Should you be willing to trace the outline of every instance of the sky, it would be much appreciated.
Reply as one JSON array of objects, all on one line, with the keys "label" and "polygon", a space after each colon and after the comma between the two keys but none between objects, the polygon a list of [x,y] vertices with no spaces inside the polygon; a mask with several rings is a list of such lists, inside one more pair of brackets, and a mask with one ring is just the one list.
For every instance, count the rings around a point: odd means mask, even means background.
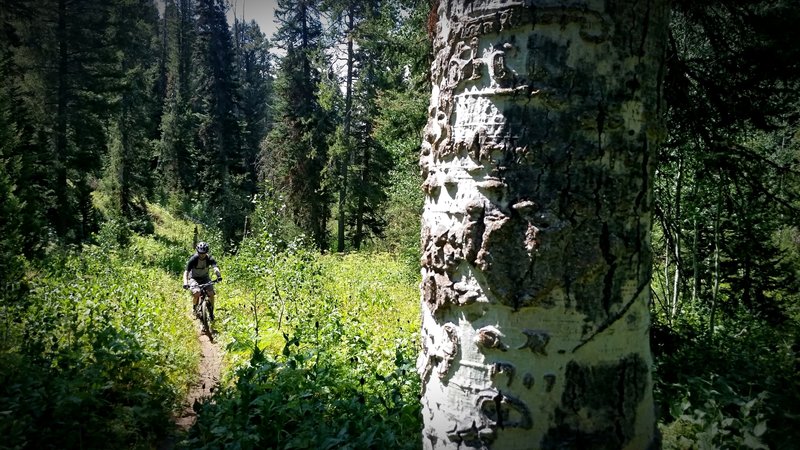
[{"label": "sky", "polygon": [[271,39],[277,28],[274,22],[274,12],[276,8],[277,0],[229,0],[232,6],[228,13],[229,17],[229,22],[233,22],[233,15],[240,19],[244,18],[245,23],[255,20],[264,34]]},{"label": "sky", "polygon": [[[249,22],[254,19],[258,24],[261,31],[270,39],[277,30],[277,26],[274,22],[274,12],[277,6],[277,0],[228,0],[231,6],[228,12],[228,20],[232,25],[234,16],[240,19],[244,18],[244,21]],[[159,12],[163,14],[164,8],[164,2],[159,0],[156,2]]]}]

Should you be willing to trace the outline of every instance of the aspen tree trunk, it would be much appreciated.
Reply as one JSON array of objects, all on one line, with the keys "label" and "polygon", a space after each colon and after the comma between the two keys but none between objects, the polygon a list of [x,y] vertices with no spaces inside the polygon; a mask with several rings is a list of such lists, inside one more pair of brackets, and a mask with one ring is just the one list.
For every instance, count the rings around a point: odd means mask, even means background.
[{"label": "aspen tree trunk", "polygon": [[650,232],[655,148],[662,137],[660,93],[667,19],[666,1],[598,1],[497,0],[441,1],[436,12],[432,93],[420,160],[426,197],[422,220],[422,351],[417,365],[422,379],[423,442],[425,448],[564,449],[645,449],[657,446],[648,337],[651,264]]}]

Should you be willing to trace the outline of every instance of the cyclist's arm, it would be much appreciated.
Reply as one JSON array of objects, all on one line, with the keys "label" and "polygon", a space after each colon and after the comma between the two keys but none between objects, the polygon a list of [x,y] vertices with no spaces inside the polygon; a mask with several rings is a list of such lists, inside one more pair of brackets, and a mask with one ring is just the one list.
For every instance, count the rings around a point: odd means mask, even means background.
[{"label": "cyclist's arm", "polygon": [[196,265],[196,255],[190,258],[186,265],[185,270],[183,276],[183,283],[184,285],[188,285],[191,271]]},{"label": "cyclist's arm", "polygon": [[215,265],[213,268],[214,268],[214,273],[215,271],[216,278],[221,278],[221,273],[219,268]]}]

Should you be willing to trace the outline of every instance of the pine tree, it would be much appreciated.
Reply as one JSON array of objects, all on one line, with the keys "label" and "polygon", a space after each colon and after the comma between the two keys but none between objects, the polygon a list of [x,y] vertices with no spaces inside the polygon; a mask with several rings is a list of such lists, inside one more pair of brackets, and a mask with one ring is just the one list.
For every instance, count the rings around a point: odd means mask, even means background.
[{"label": "pine tree", "polygon": [[194,92],[192,100],[194,114],[199,116],[195,138],[195,152],[190,156],[196,165],[193,171],[196,177],[192,187],[198,198],[208,221],[220,227],[226,248],[231,249],[243,235],[244,220],[250,210],[249,171],[248,160],[242,146],[239,86],[235,68],[234,41],[225,15],[226,7],[224,0],[199,0],[196,6],[197,22],[197,36],[194,52],[197,63],[193,79]]},{"label": "pine tree", "polygon": [[[342,69],[331,71],[339,76],[336,83],[344,91],[336,142],[337,151],[330,155],[336,174],[334,186],[338,191],[338,215],[337,250],[344,251],[348,237],[352,247],[358,249],[369,235],[381,237],[387,221],[385,215],[389,175],[396,162],[389,150],[376,139],[375,129],[381,113],[378,99],[399,86],[392,77],[399,62],[394,60],[388,45],[402,24],[392,19],[402,16],[408,17],[407,5],[400,2],[382,2],[373,0],[347,1],[329,0],[325,4],[332,18],[334,47],[341,49],[338,58]],[[424,121],[424,112],[419,123]]]},{"label": "pine tree", "polygon": [[[370,0],[363,0],[356,11],[360,11],[362,19],[352,31],[358,50],[355,57],[356,71],[351,116],[354,151],[352,155],[353,165],[352,179],[353,193],[349,202],[349,222],[353,229],[352,236],[353,246],[358,250],[369,234],[381,238],[386,225],[386,203],[388,199],[389,175],[396,162],[389,150],[377,137],[376,130],[381,114],[381,106],[378,100],[385,93],[395,88],[386,74],[392,72],[386,69],[397,64],[388,58],[386,45],[397,28],[393,19],[400,15],[400,11],[407,12],[401,5]],[[392,11],[392,7],[400,9]]]},{"label": "pine tree", "polygon": [[151,172],[152,149],[151,138],[155,133],[155,120],[159,104],[154,97],[157,71],[156,61],[151,57],[156,52],[157,20],[157,9],[151,0],[133,2],[122,0],[113,3],[108,31],[110,43],[118,49],[115,62],[117,75],[113,113],[108,126],[108,150],[105,179],[112,196],[113,213],[138,231],[148,230],[145,201],[152,195],[153,180]]},{"label": "pine tree", "polygon": [[110,105],[109,86],[113,83],[114,75],[107,62],[111,60],[114,49],[106,43],[110,5],[83,0],[45,0],[25,3],[26,14],[21,17],[19,25],[20,44],[13,54],[22,75],[19,79],[20,98],[25,99],[23,105],[34,125],[32,132],[37,146],[43,150],[48,160],[45,182],[47,192],[43,197],[46,204],[46,216],[57,236],[66,243],[79,243],[87,238],[96,225],[98,219],[91,200],[92,181],[98,175],[105,146],[104,119]]},{"label": "pine tree", "polygon": [[796,121],[800,67],[797,47],[789,43],[800,12],[792,2],[740,2],[721,0],[712,2],[679,1],[673,4],[665,84],[666,110],[670,133],[658,156],[659,175],[656,187],[656,213],[662,238],[654,244],[660,257],[656,304],[668,323],[680,315],[684,305],[691,303],[710,310],[708,329],[711,334],[719,311],[736,314],[743,304],[750,313],[765,313],[775,319],[780,296],[775,286],[790,285],[780,261],[783,256],[772,236],[780,230],[794,226],[799,218],[795,187],[800,174],[795,168],[797,157],[790,152],[794,130],[786,125]]},{"label": "pine tree", "polygon": [[[0,9],[0,79],[5,80],[0,86],[0,119],[2,119],[0,143],[2,150],[3,165],[9,191],[0,198],[8,199],[4,205],[5,211],[0,219],[7,227],[3,234],[8,238],[5,242],[8,256],[20,252],[29,256],[37,255],[47,243],[48,237],[47,229],[48,225],[44,213],[51,199],[47,185],[51,172],[45,146],[37,136],[39,128],[31,116],[23,87],[25,78],[32,75],[26,68],[30,64],[24,56],[31,56],[26,47],[26,27],[34,15],[33,6],[24,2],[11,2],[8,6]],[[16,224],[26,224],[18,228]]]},{"label": "pine tree", "polygon": [[327,223],[330,213],[329,205],[330,195],[324,183],[324,174],[328,158],[327,138],[331,131],[329,119],[320,105],[317,89],[321,79],[319,59],[323,57],[320,47],[321,29],[317,0],[279,0],[276,15],[281,24],[275,37],[276,44],[286,52],[280,63],[275,89],[275,126],[262,145],[260,157],[262,177],[267,183],[271,195],[281,195],[287,199],[293,221],[310,236],[316,246],[323,250],[327,248]]},{"label": "pine tree", "polygon": [[[373,232],[384,234],[383,244],[391,248],[410,249],[418,247],[419,231],[419,215],[423,201],[418,187],[422,182],[419,176],[418,160],[420,132],[425,123],[429,91],[430,44],[427,34],[427,23],[430,7],[426,1],[388,1],[380,3],[380,14],[374,14],[361,30],[359,43],[369,55],[364,63],[367,67],[364,83],[368,89],[375,90],[371,133],[379,156],[392,158],[390,163],[382,162],[382,170],[369,177],[373,183],[383,183],[368,191],[386,195],[385,203],[381,197],[375,203],[379,212],[375,220],[384,219],[386,226]],[[418,260],[418,256],[412,256],[411,260]]]},{"label": "pine tree", "polygon": [[166,82],[163,112],[160,125],[159,162],[159,173],[161,180],[161,194],[163,199],[177,200],[175,207],[182,205],[189,196],[194,177],[195,168],[190,159],[193,147],[194,116],[191,111],[190,95],[191,91],[191,74],[193,70],[192,51],[195,37],[194,14],[191,0],[170,0],[166,2],[163,24],[164,29],[162,34],[164,42]]},{"label": "pine tree", "polygon": [[[12,120],[10,104],[11,97],[5,88],[0,88],[0,196],[3,200],[0,204],[0,257],[5,263],[5,269],[0,277],[0,285],[5,286],[0,292],[0,304],[8,307],[17,298],[22,286],[24,267],[21,260],[21,256],[25,250],[25,240],[23,232],[23,221],[26,217],[24,205],[20,197],[21,192],[24,188],[20,182],[24,180],[22,174],[21,136],[16,123]],[[6,51],[0,51],[0,74],[7,75],[7,55]]]},{"label": "pine tree", "polygon": [[240,82],[240,109],[243,121],[242,128],[242,140],[243,156],[247,167],[246,190],[250,195],[256,193],[258,177],[257,162],[260,145],[269,131],[270,123],[269,103],[272,93],[272,64],[270,51],[270,43],[264,35],[255,21],[248,23],[241,22],[237,19],[234,25],[234,34],[236,42],[236,56],[238,75]]}]

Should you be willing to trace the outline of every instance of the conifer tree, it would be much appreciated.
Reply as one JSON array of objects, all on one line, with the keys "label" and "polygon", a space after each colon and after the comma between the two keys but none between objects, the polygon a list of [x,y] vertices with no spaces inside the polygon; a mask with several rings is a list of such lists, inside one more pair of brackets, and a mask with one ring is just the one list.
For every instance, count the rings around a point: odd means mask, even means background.
[{"label": "conifer tree", "polygon": [[192,189],[198,197],[198,205],[202,205],[205,219],[221,229],[225,245],[231,249],[243,233],[244,219],[249,212],[249,200],[252,193],[248,191],[248,162],[242,146],[240,123],[241,118],[238,80],[236,76],[233,39],[226,17],[226,3],[222,0],[199,0],[196,6],[197,20],[197,36],[194,53],[197,64],[193,80],[193,111],[199,118],[196,129],[194,153],[190,156],[195,164]]},{"label": "conifer tree", "polygon": [[[6,238],[2,245],[8,257],[19,252],[33,257],[45,246],[47,222],[44,213],[49,200],[47,182],[50,172],[44,146],[36,137],[38,129],[26,106],[26,100],[23,96],[23,80],[30,75],[22,66],[26,61],[25,26],[29,23],[26,18],[32,17],[32,5],[21,2],[11,2],[8,7],[0,8],[0,77],[4,82],[0,84],[0,157],[7,188],[0,197],[5,199],[0,217],[5,229],[2,233]],[[9,274],[9,281],[15,277]]]},{"label": "conifer tree", "polygon": [[189,196],[194,167],[189,156],[192,152],[193,140],[194,117],[191,111],[190,95],[191,91],[192,51],[195,36],[194,21],[194,13],[191,0],[168,0],[165,5],[163,35],[166,61],[165,62],[166,82],[164,103],[160,126],[159,174],[161,178],[161,190],[163,198],[176,199],[179,205]]},{"label": "conifer tree", "polygon": [[[0,303],[8,305],[7,299],[13,299],[22,276],[23,268],[19,260],[24,251],[24,241],[22,227],[25,216],[24,207],[19,195],[22,187],[17,183],[21,181],[22,157],[19,153],[21,146],[21,136],[17,127],[11,117],[11,109],[9,105],[9,96],[5,89],[0,89],[0,196],[3,200],[0,204],[0,258],[5,262],[6,268],[0,276],[0,285],[4,286],[0,293]],[[6,73],[6,59],[3,51],[0,55],[0,74]]]},{"label": "conifer tree", "polygon": [[97,216],[91,201],[92,181],[99,173],[101,156],[105,147],[104,119],[109,107],[110,96],[106,95],[114,77],[107,62],[113,59],[111,53],[116,50],[106,42],[110,5],[83,0],[44,0],[24,3],[25,14],[20,15],[18,29],[20,44],[14,53],[15,60],[20,69],[19,87],[24,106],[34,124],[31,131],[37,146],[47,155],[45,186],[46,216],[60,240],[69,243],[78,243],[87,238],[96,225]]},{"label": "conifer tree", "polygon": [[709,310],[707,329],[712,336],[718,312],[737,314],[743,304],[748,312],[779,319],[782,314],[776,311],[783,298],[776,286],[791,286],[790,274],[780,265],[784,257],[774,236],[779,230],[795,226],[799,218],[795,187],[800,174],[796,169],[797,156],[792,150],[794,130],[786,124],[796,123],[800,67],[800,51],[790,43],[800,12],[793,2],[716,0],[712,2],[673,2],[665,85],[669,137],[659,153],[655,211],[662,238],[655,242],[656,254],[660,255],[656,304],[668,325],[691,305]]},{"label": "conifer tree", "polygon": [[408,13],[407,6],[400,2],[383,2],[372,0],[348,1],[330,0],[325,3],[334,24],[332,40],[335,48],[339,48],[338,63],[342,68],[330,72],[338,76],[336,82],[343,91],[343,103],[339,117],[335,151],[330,155],[336,175],[333,185],[338,191],[338,214],[337,251],[344,251],[347,237],[357,250],[368,235],[381,236],[386,223],[385,212],[389,173],[395,163],[387,148],[376,139],[374,128],[381,112],[377,101],[381,94],[394,88],[390,77],[386,75],[397,62],[388,60],[387,45],[399,24],[391,18]]},{"label": "conifer tree", "polygon": [[240,109],[242,117],[242,141],[243,155],[247,168],[246,191],[251,194],[256,192],[258,179],[257,162],[260,145],[269,130],[270,114],[268,109],[272,88],[272,64],[270,51],[270,42],[264,35],[255,21],[245,23],[237,19],[234,24],[234,35],[236,43],[236,56],[238,77],[240,81]]},{"label": "conifer tree", "polygon": [[[359,85],[363,85],[370,94],[363,100],[358,100],[357,104],[366,106],[372,111],[367,115],[371,118],[369,135],[374,139],[374,167],[367,174],[372,187],[363,190],[371,197],[368,204],[374,205],[365,209],[374,225],[366,230],[384,237],[385,245],[394,248],[414,248],[419,236],[419,214],[422,204],[422,197],[419,193],[418,149],[420,137],[419,133],[425,122],[425,112],[427,107],[430,45],[425,29],[431,7],[424,1],[381,1],[377,14],[372,14],[359,33],[359,45],[368,56],[363,63],[364,67]],[[359,236],[367,236],[365,232],[355,232]]]},{"label": "conifer tree", "polygon": [[156,51],[157,10],[152,0],[144,0],[138,2],[118,1],[112,6],[108,32],[111,44],[117,48],[115,61],[118,85],[115,90],[113,115],[109,120],[105,181],[113,196],[112,204],[115,214],[139,231],[144,231],[143,224],[149,221],[145,214],[145,201],[151,194],[153,182],[151,171],[152,150],[151,141],[155,128],[154,120],[159,103],[154,99],[156,79],[156,60],[151,57]]},{"label": "conifer tree", "polygon": [[353,31],[358,50],[356,56],[356,68],[351,116],[354,151],[352,155],[353,170],[351,174],[353,190],[349,203],[349,212],[353,246],[358,250],[368,235],[382,237],[387,221],[385,214],[390,171],[395,167],[395,160],[389,150],[376,136],[376,129],[381,113],[381,106],[378,100],[383,94],[397,87],[385,73],[392,71],[386,69],[398,64],[388,58],[386,44],[398,25],[393,19],[408,12],[405,5],[373,0],[364,0],[359,6],[363,19]]},{"label": "conifer tree", "polygon": [[319,2],[315,0],[279,0],[276,15],[281,24],[275,37],[276,44],[286,52],[281,61],[275,88],[275,126],[262,145],[260,157],[262,178],[266,181],[271,194],[278,194],[287,199],[293,221],[310,236],[316,246],[321,249],[327,248],[327,223],[330,213],[329,207],[330,195],[323,182],[328,157],[327,138],[330,132],[330,123],[319,103],[318,88],[321,78],[319,59],[323,57],[320,47],[321,27],[319,16]]}]

